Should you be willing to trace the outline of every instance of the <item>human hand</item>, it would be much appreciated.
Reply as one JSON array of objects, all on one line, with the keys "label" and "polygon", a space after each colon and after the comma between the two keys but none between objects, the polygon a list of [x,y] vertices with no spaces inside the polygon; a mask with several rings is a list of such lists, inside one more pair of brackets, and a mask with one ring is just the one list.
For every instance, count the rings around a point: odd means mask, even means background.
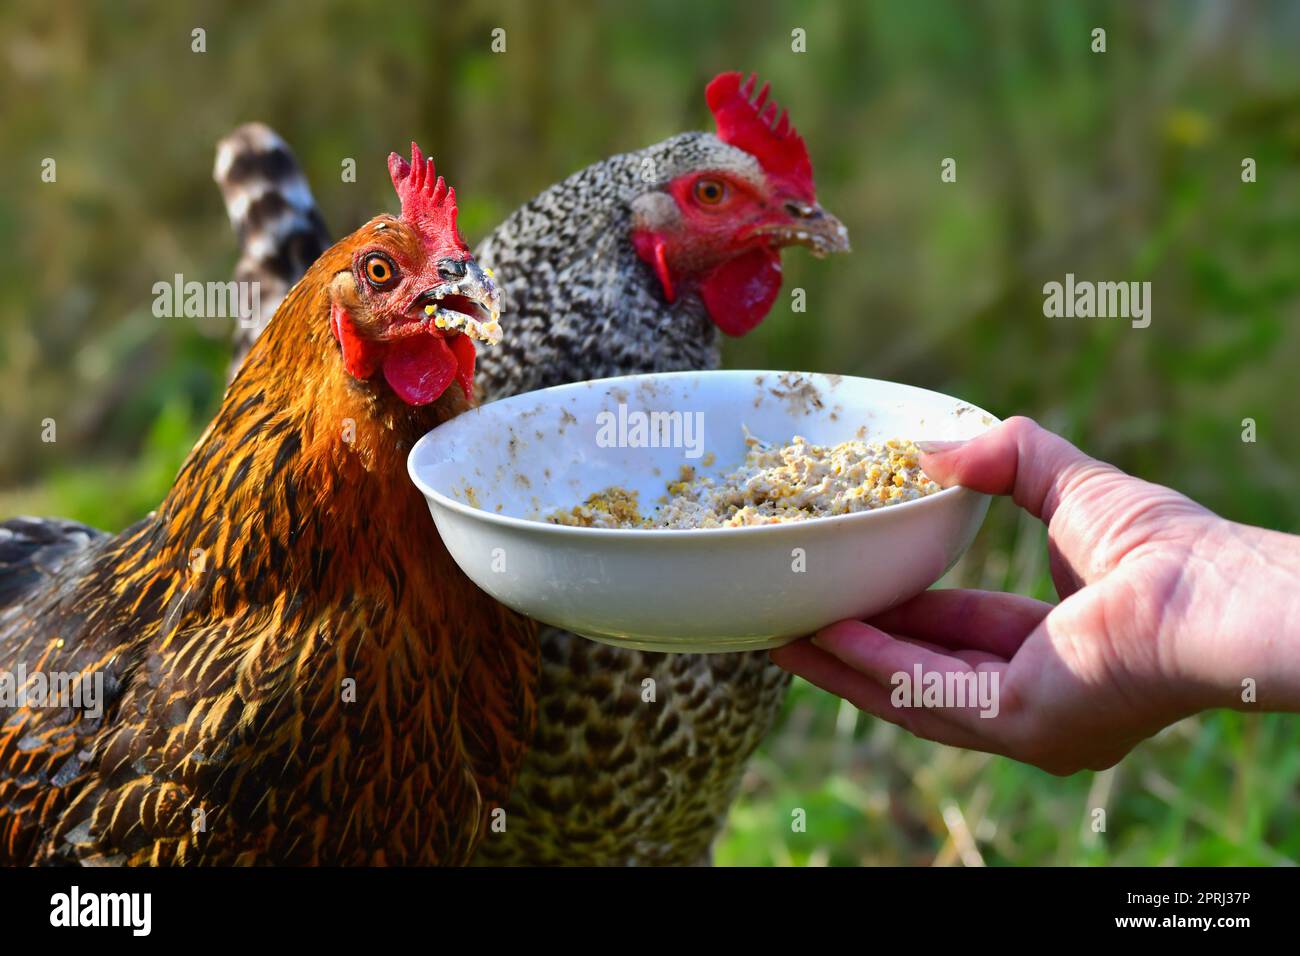
[{"label": "human hand", "polygon": [[[1300,545],[1293,537],[1230,523],[1172,490],[1137,479],[1092,458],[1026,418],[1013,418],[968,443],[935,443],[921,459],[924,470],[943,486],[962,485],[985,493],[1006,494],[1047,524],[1051,573],[1062,602],[1054,606],[1017,595],[965,590],[930,590],[868,622],[839,622],[814,636],[771,652],[778,665],[919,736],[960,747],[1003,754],[1058,774],[1112,766],[1145,737],[1183,717],[1211,706],[1241,706],[1241,681],[1268,676],[1271,699],[1259,703],[1269,709],[1300,709],[1300,609],[1292,596],[1300,587]],[[923,671],[963,678],[986,672],[999,693],[996,716],[981,716],[980,706],[921,708],[895,706],[891,699],[893,675],[912,675],[917,664]]]}]

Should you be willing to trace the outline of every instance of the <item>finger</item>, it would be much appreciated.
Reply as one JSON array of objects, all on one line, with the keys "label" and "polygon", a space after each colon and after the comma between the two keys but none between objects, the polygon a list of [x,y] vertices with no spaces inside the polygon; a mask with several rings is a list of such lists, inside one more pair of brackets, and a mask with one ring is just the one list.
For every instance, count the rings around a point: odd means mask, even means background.
[{"label": "finger", "polygon": [[939,654],[945,654],[963,661],[974,667],[983,663],[1007,663],[1006,659],[997,655],[978,650],[966,649],[952,649],[927,641],[911,637],[907,635],[891,632],[891,636],[896,640],[918,646]]},{"label": "finger", "polygon": [[927,591],[867,621],[882,630],[939,645],[951,652],[967,649],[986,652],[1005,660],[1013,656],[1024,640],[1052,609],[1053,605],[1018,595],[968,589],[940,589]]},{"label": "finger", "polygon": [[913,642],[898,639],[869,625],[850,621],[832,625],[819,632],[811,639],[814,645],[834,656],[853,670],[865,675],[883,687],[901,688],[937,678],[941,689],[940,706],[929,711],[982,737],[993,737],[997,732],[989,728],[1000,711],[998,696],[1008,668],[1007,662],[1000,660],[972,664],[948,653],[936,652]]},{"label": "finger", "polygon": [[946,719],[943,711],[898,707],[892,702],[890,689],[859,673],[829,653],[813,645],[810,640],[804,639],[771,651],[770,656],[775,663],[824,690],[848,701],[859,709],[901,727],[914,735],[946,745],[991,752],[993,743]]},{"label": "finger", "polygon": [[987,494],[1010,495],[1019,506],[1048,523],[1067,495],[1078,492],[1083,483],[1099,475],[1113,476],[1123,474],[1117,468],[1089,457],[1063,438],[1042,428],[1030,419],[1016,416],[973,439],[962,442],[918,442],[923,470],[933,479],[944,486],[961,485]]}]

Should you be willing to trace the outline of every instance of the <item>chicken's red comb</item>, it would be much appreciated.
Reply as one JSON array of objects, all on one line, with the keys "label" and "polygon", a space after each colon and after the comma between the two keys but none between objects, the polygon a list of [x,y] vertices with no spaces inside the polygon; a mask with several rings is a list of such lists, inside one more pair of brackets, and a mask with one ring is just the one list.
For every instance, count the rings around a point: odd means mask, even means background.
[{"label": "chicken's red comb", "polygon": [[808,202],[815,202],[812,166],[805,144],[776,102],[768,99],[770,84],[764,84],[754,99],[757,75],[753,74],[742,83],[742,73],[728,72],[716,76],[706,87],[706,99],[715,119],[720,140],[754,155],[768,175],[780,180],[797,195]]},{"label": "chicken's red comb", "polygon": [[417,144],[412,142],[410,163],[395,152],[390,154],[388,162],[391,178],[401,203],[401,218],[424,235],[440,235],[449,231],[456,235],[457,210],[454,189],[447,186],[443,178],[437,175],[432,158],[426,160]]}]

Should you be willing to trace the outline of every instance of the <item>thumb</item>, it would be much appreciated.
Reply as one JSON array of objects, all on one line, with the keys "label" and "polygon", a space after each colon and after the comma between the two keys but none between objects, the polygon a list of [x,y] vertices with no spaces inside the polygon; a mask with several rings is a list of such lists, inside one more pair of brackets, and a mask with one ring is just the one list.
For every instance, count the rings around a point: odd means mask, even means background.
[{"label": "thumb", "polygon": [[1063,438],[1041,427],[1029,418],[1012,417],[979,437],[963,442],[916,442],[922,453],[921,464],[927,475],[943,486],[960,485],[987,494],[1010,495],[1019,506],[1048,524],[1067,498],[1079,494],[1084,485],[1103,477],[1110,479],[1124,474],[1112,466],[1089,457]]}]

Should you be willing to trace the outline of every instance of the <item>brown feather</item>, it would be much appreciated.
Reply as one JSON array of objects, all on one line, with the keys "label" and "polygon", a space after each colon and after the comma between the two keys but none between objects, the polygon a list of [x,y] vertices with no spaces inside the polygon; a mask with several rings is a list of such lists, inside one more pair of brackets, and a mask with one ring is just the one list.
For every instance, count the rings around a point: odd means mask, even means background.
[{"label": "brown feather", "polygon": [[[354,248],[350,237],[327,251],[292,290],[247,360],[159,510],[125,532],[102,541],[0,617],[0,668],[103,673],[111,701],[96,721],[74,711],[32,706],[0,712],[0,863],[79,861],[149,863],[463,863],[481,836],[487,811],[504,802],[532,730],[537,663],[534,626],[488,599],[463,576],[442,546],[422,498],[406,477],[405,456],[423,432],[469,406],[456,385],[429,407],[408,407],[384,388],[345,375],[328,324],[330,279],[348,267]],[[347,679],[355,680],[355,703],[343,700]]]}]

